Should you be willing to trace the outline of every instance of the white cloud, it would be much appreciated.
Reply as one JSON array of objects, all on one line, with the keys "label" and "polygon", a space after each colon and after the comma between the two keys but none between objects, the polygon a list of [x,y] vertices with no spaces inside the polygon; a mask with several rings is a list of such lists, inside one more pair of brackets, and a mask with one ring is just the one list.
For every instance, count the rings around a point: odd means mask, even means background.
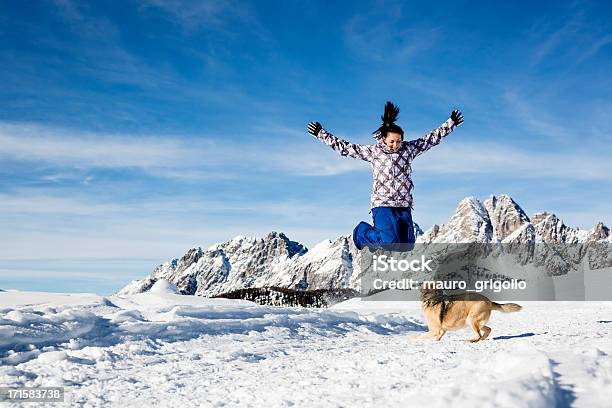
[{"label": "white cloud", "polygon": [[557,119],[551,118],[549,112],[540,108],[537,108],[524,97],[515,89],[506,89],[502,96],[514,117],[518,120],[518,124],[523,126],[528,130],[539,136],[548,138],[559,143],[565,143],[573,141],[574,134],[567,121],[563,122],[558,117]]},{"label": "white cloud", "polygon": [[[61,170],[73,168],[82,171],[100,168],[119,169],[137,168],[155,177],[189,180],[215,180],[230,179],[252,174],[282,172],[286,175],[317,176],[330,176],[352,172],[369,172],[369,164],[360,160],[340,156],[318,140],[298,130],[287,130],[285,135],[263,139],[258,137],[245,137],[249,142],[213,140],[202,137],[188,140],[175,136],[147,136],[94,134],[30,125],[0,124],[0,156],[29,163],[50,165],[58,167],[45,177],[53,182],[70,176],[70,172]],[[459,128],[438,146],[417,159],[413,167],[419,171],[439,174],[484,173],[526,179],[562,178],[576,180],[612,180],[612,165],[605,150],[583,146],[572,151],[559,151],[553,143],[550,150],[531,150],[509,143],[461,141],[463,128]],[[78,174],[77,178],[85,183],[96,182],[92,175]],[[549,132],[557,131],[555,125],[543,125]],[[448,140],[452,140],[452,147],[447,146]],[[415,134],[406,137],[419,137]]]},{"label": "white cloud", "polygon": [[[254,201],[238,196],[226,200],[209,199],[187,195],[159,198],[145,197],[127,202],[110,201],[110,197],[103,198],[81,194],[77,195],[58,190],[51,195],[43,189],[21,189],[11,194],[0,194],[0,259],[9,259],[85,257],[159,257],[168,258],[181,255],[187,249],[194,246],[206,247],[214,243],[227,240],[237,235],[263,236],[273,230],[285,232],[289,237],[310,246],[317,242],[350,232],[362,210],[340,203],[335,203],[333,208],[323,212],[321,204],[313,201],[293,200],[275,196],[267,200]],[[339,213],[345,218],[339,221]]]},{"label": "white cloud", "polygon": [[141,10],[155,9],[161,10],[166,18],[179,26],[187,33],[191,33],[201,31],[214,32],[216,37],[221,36],[225,39],[234,39],[243,35],[256,38],[259,45],[264,45],[269,48],[274,46],[276,40],[268,28],[261,22],[256,13],[249,4],[243,2],[239,4],[228,0],[202,1],[176,0],[146,0],[139,5]]},{"label": "white cloud", "polygon": [[[278,137],[278,141],[272,140],[263,141],[258,137],[247,138],[257,142],[251,142],[214,140],[205,138],[189,139],[171,135],[163,136],[151,136],[91,133],[33,125],[0,123],[0,156],[25,163],[52,165],[60,169],[72,168],[83,171],[90,169],[138,169],[154,176],[174,179],[197,180],[235,178],[246,172],[260,171],[282,171],[298,175],[330,175],[368,168],[363,162],[339,157],[320,142],[303,132],[299,132],[302,141],[286,144],[287,135]],[[44,177],[51,182],[74,177],[65,171],[54,171]],[[91,182],[91,176],[86,176],[84,182]]]},{"label": "white cloud", "polygon": [[531,51],[530,61],[533,66],[539,65],[548,58],[563,58],[571,67],[587,60],[597,54],[601,48],[612,42],[612,37],[609,33],[610,28],[607,20],[602,20],[603,24],[593,21],[586,10],[584,2],[571,2],[561,7],[566,9],[562,16],[557,20],[553,19],[546,15],[536,22],[530,32],[532,39],[531,43],[536,44]]},{"label": "white cloud", "polygon": [[379,62],[384,61],[404,61],[416,54],[432,47],[438,36],[439,29],[435,27],[426,27],[421,24],[410,27],[406,27],[407,17],[402,15],[402,5],[398,3],[386,3],[380,11],[351,17],[344,26],[344,35],[347,46],[361,57]]},{"label": "white cloud", "polygon": [[176,22],[187,27],[192,28],[203,26],[220,26],[225,25],[225,15],[232,12],[236,8],[231,2],[223,0],[202,2],[197,2],[178,0],[145,0],[142,5],[144,7],[154,7],[162,10],[170,15]]},{"label": "white cloud", "polygon": [[199,152],[194,149],[190,149],[171,139],[148,137],[134,137],[118,135],[96,135],[91,133],[77,132],[66,130],[53,129],[32,125],[13,125],[1,124],[0,129],[0,154],[10,156],[16,160],[37,162],[41,161],[80,168],[97,167],[119,168],[124,167],[160,167],[178,157],[184,157],[188,160],[193,160]]},{"label": "white cloud", "polygon": [[[444,174],[494,174],[510,178],[536,180],[544,183],[547,178],[571,180],[612,181],[612,164],[606,155],[587,150],[568,152],[560,152],[533,150],[532,151],[494,142],[465,142],[453,141],[452,147],[439,145],[415,160],[413,167],[414,171]],[[450,134],[449,138],[461,136]]]}]

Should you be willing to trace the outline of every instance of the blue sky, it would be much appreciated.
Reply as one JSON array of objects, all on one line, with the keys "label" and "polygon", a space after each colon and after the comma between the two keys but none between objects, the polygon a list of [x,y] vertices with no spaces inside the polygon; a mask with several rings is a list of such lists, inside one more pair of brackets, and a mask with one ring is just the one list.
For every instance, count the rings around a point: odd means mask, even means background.
[{"label": "blue sky", "polygon": [[150,1],[96,2],[60,0],[25,3],[2,1],[0,11],[0,288],[109,293],[152,271],[155,266],[196,246],[206,247],[237,235],[262,236],[275,229],[308,246],[349,232],[361,220],[369,220],[370,169],[367,163],[339,156],[305,132],[307,121],[318,120],[335,135],[360,143],[371,143],[386,99],[401,106],[399,121],[408,138],[416,138],[441,124],[456,106],[463,110],[466,122],[441,144],[414,162],[414,218],[424,229],[447,221],[460,199],[472,195],[484,200],[491,194],[509,193],[527,212],[553,211],[569,225],[589,229],[599,220],[611,225],[612,145],[612,10],[607,2],[384,2],[296,1],[216,2]]}]

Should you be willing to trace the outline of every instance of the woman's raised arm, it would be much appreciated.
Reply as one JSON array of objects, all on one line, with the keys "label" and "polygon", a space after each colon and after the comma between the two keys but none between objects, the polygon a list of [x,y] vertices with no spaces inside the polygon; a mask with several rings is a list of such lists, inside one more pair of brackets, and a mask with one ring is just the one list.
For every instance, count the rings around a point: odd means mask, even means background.
[{"label": "woman's raised arm", "polygon": [[374,145],[365,145],[355,144],[335,136],[323,129],[319,122],[310,122],[308,125],[308,132],[339,153],[343,156],[349,156],[357,159],[361,159],[367,161],[371,161],[373,154]]},{"label": "woman's raised arm", "polygon": [[414,158],[430,149],[432,147],[440,143],[442,139],[452,132],[455,128],[463,122],[463,116],[458,110],[454,110],[451,114],[450,118],[437,128],[418,139],[412,140],[406,143],[411,151],[412,158]]}]

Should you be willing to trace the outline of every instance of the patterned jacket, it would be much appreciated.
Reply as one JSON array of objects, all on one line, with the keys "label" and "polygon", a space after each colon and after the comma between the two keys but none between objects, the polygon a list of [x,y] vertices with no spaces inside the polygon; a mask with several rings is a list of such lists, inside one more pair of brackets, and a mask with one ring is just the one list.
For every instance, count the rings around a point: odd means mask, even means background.
[{"label": "patterned jacket", "polygon": [[413,208],[413,200],[412,196],[413,186],[411,175],[412,170],[411,163],[415,158],[441,142],[442,138],[451,133],[457,125],[450,118],[439,127],[418,139],[409,141],[404,141],[398,151],[394,152],[381,141],[376,144],[370,145],[355,144],[334,136],[322,128],[316,137],[342,155],[364,160],[371,163],[373,174],[373,182],[371,200],[371,208],[382,206],[397,207],[408,207]]}]

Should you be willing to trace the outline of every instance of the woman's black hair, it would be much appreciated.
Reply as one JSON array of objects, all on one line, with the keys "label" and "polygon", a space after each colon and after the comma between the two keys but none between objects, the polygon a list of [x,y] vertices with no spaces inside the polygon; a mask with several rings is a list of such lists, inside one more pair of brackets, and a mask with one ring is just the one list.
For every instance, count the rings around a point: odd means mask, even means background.
[{"label": "woman's black hair", "polygon": [[383,123],[373,134],[375,139],[380,140],[384,140],[389,132],[396,133],[400,134],[403,138],[404,133],[401,127],[395,124],[399,113],[399,107],[395,105],[391,102],[387,101],[385,106],[384,113],[381,117]]}]

